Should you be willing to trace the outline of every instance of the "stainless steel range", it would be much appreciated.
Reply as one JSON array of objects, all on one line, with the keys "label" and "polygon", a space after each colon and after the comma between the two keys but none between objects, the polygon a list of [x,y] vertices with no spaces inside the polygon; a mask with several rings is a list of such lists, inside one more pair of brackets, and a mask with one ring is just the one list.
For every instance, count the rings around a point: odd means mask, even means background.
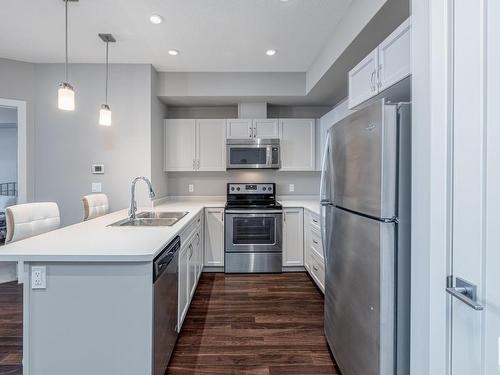
[{"label": "stainless steel range", "polygon": [[242,184],[229,183],[227,187],[227,201],[225,213],[225,273],[276,273],[282,271],[282,206],[276,202],[276,188],[274,183]]}]

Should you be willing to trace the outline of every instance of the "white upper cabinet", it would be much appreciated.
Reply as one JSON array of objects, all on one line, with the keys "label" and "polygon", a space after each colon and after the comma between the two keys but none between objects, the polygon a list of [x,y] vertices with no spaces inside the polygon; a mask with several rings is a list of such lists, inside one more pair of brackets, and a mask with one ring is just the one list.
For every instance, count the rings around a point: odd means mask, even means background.
[{"label": "white upper cabinet", "polygon": [[304,229],[303,222],[303,208],[285,208],[283,211],[283,266],[303,266],[304,262],[304,250],[303,233]]},{"label": "white upper cabinet", "polygon": [[314,119],[284,119],[280,121],[279,133],[281,152],[281,171],[311,171],[315,170],[315,146],[316,142],[315,133],[316,123]]},{"label": "white upper cabinet", "polygon": [[165,132],[164,130],[165,140],[164,144],[165,146],[165,171],[194,171],[196,168],[196,145],[195,138],[196,120],[192,119],[169,119],[165,121]]},{"label": "white upper cabinet", "polygon": [[398,82],[402,80],[411,74],[411,19],[409,18],[404,22],[373,51],[351,70],[348,75],[349,85],[349,108],[351,109],[371,98]]},{"label": "white upper cabinet", "polygon": [[187,119],[167,119],[165,122],[165,171],[226,171],[225,153],[226,147],[225,143],[226,121],[222,119],[205,119],[201,120]]},{"label": "white upper cabinet", "polygon": [[278,138],[279,136],[279,120],[275,119],[253,119],[253,138],[265,138],[263,139]]},{"label": "white upper cabinet", "polygon": [[382,91],[396,83],[411,74],[411,23],[409,18],[404,23],[399,26],[379,47],[379,91]]},{"label": "white upper cabinet", "polygon": [[226,121],[218,119],[205,119],[203,120],[196,120],[197,126],[196,125],[197,163],[197,170],[202,171],[226,171],[226,147],[225,143],[226,127]]},{"label": "white upper cabinet", "polygon": [[376,49],[367,56],[353,69],[349,73],[349,107],[351,108],[365,101],[378,93],[377,73],[378,65],[378,49]]},{"label": "white upper cabinet", "polygon": [[227,122],[227,139],[238,139],[253,138],[253,119],[228,119]]}]

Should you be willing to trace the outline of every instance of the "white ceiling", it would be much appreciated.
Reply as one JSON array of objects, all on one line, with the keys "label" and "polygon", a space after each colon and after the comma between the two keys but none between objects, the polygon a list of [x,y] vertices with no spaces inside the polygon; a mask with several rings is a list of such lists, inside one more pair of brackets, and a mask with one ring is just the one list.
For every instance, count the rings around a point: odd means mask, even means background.
[{"label": "white ceiling", "polygon": [[[291,0],[284,2],[277,0],[81,0],[70,4],[70,62],[94,63],[104,61],[104,43],[98,38],[97,33],[112,33],[118,42],[110,47],[110,62],[115,63],[151,63],[160,71],[247,72],[306,72],[331,35],[336,25],[348,8],[352,0]],[[0,30],[0,57],[31,62],[64,62],[64,2],[60,0],[2,0]],[[161,14],[165,21],[159,25],[150,24],[149,16],[153,14]],[[265,51],[272,48],[278,50],[278,54],[272,57],[265,56]],[[166,52],[170,49],[177,49],[181,52],[179,56],[171,56]]]}]

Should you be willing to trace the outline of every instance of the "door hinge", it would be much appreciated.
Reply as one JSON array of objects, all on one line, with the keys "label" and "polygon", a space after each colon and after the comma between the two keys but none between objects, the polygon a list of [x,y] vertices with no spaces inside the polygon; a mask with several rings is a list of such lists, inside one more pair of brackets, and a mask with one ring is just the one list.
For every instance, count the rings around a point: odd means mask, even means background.
[{"label": "door hinge", "polygon": [[453,286],[453,275],[448,275],[446,278],[446,287],[448,288],[452,288]]}]

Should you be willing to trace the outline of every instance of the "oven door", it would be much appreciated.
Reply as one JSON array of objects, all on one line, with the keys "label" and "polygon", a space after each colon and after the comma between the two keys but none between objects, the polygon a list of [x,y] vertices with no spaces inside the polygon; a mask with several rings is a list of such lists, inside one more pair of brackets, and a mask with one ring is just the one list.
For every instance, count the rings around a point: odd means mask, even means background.
[{"label": "oven door", "polygon": [[259,145],[257,144],[239,145],[232,144],[227,146],[227,169],[272,169],[278,166],[273,166],[272,147],[271,145]]},{"label": "oven door", "polygon": [[282,211],[262,212],[247,210],[236,211],[226,210],[226,225],[225,252],[282,252]]}]

